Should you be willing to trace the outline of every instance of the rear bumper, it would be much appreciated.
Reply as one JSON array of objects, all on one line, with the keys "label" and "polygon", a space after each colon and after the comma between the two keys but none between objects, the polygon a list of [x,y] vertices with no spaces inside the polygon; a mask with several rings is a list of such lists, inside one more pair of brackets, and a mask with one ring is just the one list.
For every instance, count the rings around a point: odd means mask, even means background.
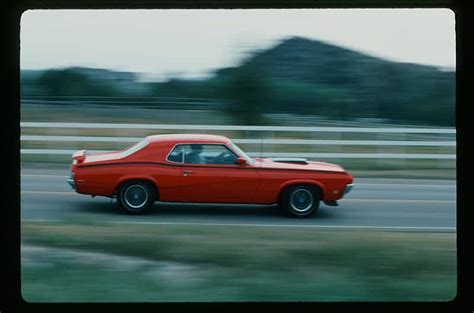
[{"label": "rear bumper", "polygon": [[344,187],[343,195],[345,195],[351,191],[354,186],[353,182],[352,184],[347,184],[345,188]]},{"label": "rear bumper", "polygon": [[68,181],[68,183],[74,191],[75,189],[76,191],[76,185],[74,179],[74,175],[75,174],[71,173],[67,181]]}]

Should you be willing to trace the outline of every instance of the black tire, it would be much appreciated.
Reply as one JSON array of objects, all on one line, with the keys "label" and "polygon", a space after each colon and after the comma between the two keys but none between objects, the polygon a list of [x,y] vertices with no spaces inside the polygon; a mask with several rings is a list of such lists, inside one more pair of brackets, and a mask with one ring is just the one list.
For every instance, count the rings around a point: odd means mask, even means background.
[{"label": "black tire", "polygon": [[154,203],[156,199],[156,190],[152,184],[144,181],[130,181],[124,183],[119,186],[117,193],[117,202],[120,209],[124,212],[128,214],[142,214],[146,212],[151,208]]},{"label": "black tire", "polygon": [[295,185],[286,188],[282,193],[280,200],[280,205],[283,210],[287,216],[293,217],[302,218],[308,217],[314,214],[318,209],[320,204],[321,198],[321,193],[318,187],[308,185]]}]

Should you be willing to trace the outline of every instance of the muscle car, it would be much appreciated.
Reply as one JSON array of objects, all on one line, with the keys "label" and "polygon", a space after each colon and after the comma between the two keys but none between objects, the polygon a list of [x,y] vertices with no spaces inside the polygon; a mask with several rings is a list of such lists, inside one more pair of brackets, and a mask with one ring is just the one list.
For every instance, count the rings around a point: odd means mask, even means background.
[{"label": "muscle car", "polygon": [[225,136],[193,134],[175,134],[171,135],[152,135],[122,151],[94,154],[90,154],[85,150],[78,151],[72,155],[71,173],[68,182],[77,193],[96,196],[116,197],[119,208],[130,214],[137,214],[147,212],[155,201],[164,202],[240,204],[258,204],[267,205],[276,204],[288,215],[294,217],[307,217],[315,213],[322,202],[334,206],[353,186],[353,176],[338,165],[301,159],[265,158],[252,158]]}]

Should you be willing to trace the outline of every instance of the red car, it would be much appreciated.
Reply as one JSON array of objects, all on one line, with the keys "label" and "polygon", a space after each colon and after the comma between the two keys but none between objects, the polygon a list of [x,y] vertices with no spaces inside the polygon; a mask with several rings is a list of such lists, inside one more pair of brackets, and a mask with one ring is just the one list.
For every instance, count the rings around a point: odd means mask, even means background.
[{"label": "red car", "polygon": [[301,217],[308,217],[317,210],[321,201],[329,205],[337,205],[337,201],[353,188],[353,177],[339,165],[300,159],[289,159],[251,158],[227,138],[222,136],[209,135],[177,134],[148,136],[143,140],[127,149],[116,152],[96,154],[88,154],[83,150],[74,153],[69,183],[78,193],[96,196],[116,197],[120,208],[131,214],[143,213],[151,207],[155,201],[166,202],[206,203],[279,204],[290,216]]}]

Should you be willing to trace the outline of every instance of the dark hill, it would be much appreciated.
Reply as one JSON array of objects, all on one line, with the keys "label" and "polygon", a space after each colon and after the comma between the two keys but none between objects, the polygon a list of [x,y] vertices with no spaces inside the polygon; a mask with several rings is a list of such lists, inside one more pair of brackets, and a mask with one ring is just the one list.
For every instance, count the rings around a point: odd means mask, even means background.
[{"label": "dark hill", "polygon": [[[237,67],[220,69],[213,78],[198,80],[175,78],[164,82],[146,83],[137,79],[136,74],[101,69],[79,68],[52,69],[43,71],[21,71],[22,97],[41,96],[46,103],[50,96],[66,96],[147,97],[158,98],[162,100],[148,100],[147,105],[159,107],[169,102],[177,108],[204,107],[227,113],[239,123],[248,124],[264,123],[263,113],[281,113],[314,115],[335,119],[372,118],[436,126],[455,126],[455,71],[441,71],[437,67],[390,61],[320,41],[297,37],[292,37],[283,40],[274,46],[264,50],[254,51]],[[130,105],[130,99],[123,101],[119,99],[113,101],[123,105]],[[198,99],[186,104],[181,99]]]},{"label": "dark hill", "polygon": [[[394,62],[323,42],[299,37],[291,37],[266,50],[257,52],[250,56],[238,67],[219,70],[217,76],[223,78],[232,76],[239,72],[255,73],[278,89],[280,96],[272,99],[272,105],[279,110],[318,114],[338,114],[342,117],[373,117],[420,122],[429,124],[454,125],[455,85],[455,72],[440,71],[437,67],[408,63]],[[334,110],[327,110],[330,106]]]},{"label": "dark hill", "polygon": [[[372,83],[371,79],[378,74],[382,74],[385,67],[394,68],[404,71],[412,71],[429,74],[441,72],[434,67],[409,63],[402,63],[389,61],[320,41],[297,37],[290,37],[271,48],[257,53],[245,60],[241,66],[258,67],[264,70],[268,77],[274,79],[291,79],[320,84],[349,84]],[[231,72],[232,68],[226,71]]]}]

